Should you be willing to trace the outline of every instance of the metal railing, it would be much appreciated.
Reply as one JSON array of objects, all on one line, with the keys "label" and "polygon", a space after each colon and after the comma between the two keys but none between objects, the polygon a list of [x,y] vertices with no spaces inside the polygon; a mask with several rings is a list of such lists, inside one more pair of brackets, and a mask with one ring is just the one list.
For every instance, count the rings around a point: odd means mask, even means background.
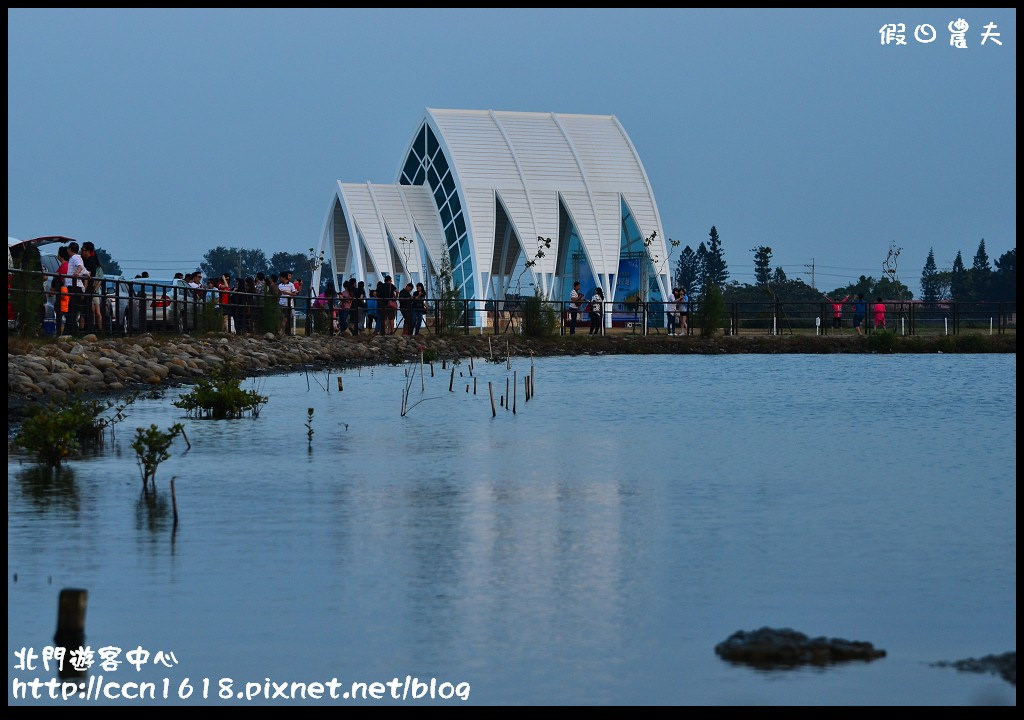
[{"label": "metal railing", "polygon": [[[64,292],[51,290],[51,279],[75,281],[71,276],[9,269],[9,330],[24,322],[39,322],[44,334],[78,334],[87,332],[118,335],[163,331],[182,333],[217,331],[244,333],[303,329],[306,334],[373,332],[384,334],[554,334],[614,334],[663,335],[674,329],[677,334],[692,335],[700,331],[700,299],[690,301],[684,317],[672,302],[607,301],[597,304],[515,297],[499,300],[460,298],[394,299],[395,307],[387,307],[387,299],[298,296],[282,307],[279,296],[267,289],[260,293],[205,288],[141,279],[101,279],[95,291],[67,292],[68,312],[61,311]],[[878,319],[870,302],[865,316],[857,318],[850,303],[836,316],[830,302],[727,302],[718,329],[725,335],[853,334],[857,320],[864,334],[884,328],[900,335],[957,334],[968,332],[1002,334],[1016,330],[1016,302],[884,301],[885,312]],[[45,295],[37,319],[27,320],[17,312],[19,294],[41,292]]]}]

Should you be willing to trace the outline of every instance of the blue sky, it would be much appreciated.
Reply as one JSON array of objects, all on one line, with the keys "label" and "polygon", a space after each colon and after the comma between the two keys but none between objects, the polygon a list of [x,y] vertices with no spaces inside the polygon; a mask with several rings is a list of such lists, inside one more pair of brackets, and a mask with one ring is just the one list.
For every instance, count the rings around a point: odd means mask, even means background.
[{"label": "blue sky", "polygon": [[[733,280],[753,282],[753,246],[768,244],[790,277],[815,261],[817,286],[830,289],[866,273],[879,278],[891,241],[901,247],[900,276],[915,291],[930,246],[941,269],[961,250],[968,266],[982,237],[992,260],[1016,245],[1016,11],[1011,9],[912,9],[835,10],[201,10],[8,10],[8,234],[20,238],[63,233],[108,249],[129,274],[193,269],[207,248],[223,245],[303,252],[318,240],[334,181],[392,183],[424,107],[615,114],[630,135],[649,174],[667,236],[696,247],[716,224]],[[907,46],[881,45],[879,27],[905,22]],[[966,50],[950,47],[947,24],[961,17],[969,23]],[[938,29],[935,43],[918,44],[912,30],[924,22]],[[980,44],[983,26],[992,21],[1003,45]]]}]

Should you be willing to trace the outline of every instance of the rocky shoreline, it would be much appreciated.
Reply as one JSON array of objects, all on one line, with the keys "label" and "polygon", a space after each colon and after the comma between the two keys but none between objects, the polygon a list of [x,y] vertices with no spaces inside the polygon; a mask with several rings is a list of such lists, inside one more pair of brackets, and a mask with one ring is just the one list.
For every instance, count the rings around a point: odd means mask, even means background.
[{"label": "rocky shoreline", "polygon": [[202,336],[146,335],[106,339],[91,334],[79,339],[32,341],[8,337],[8,415],[20,416],[27,406],[49,399],[59,399],[77,393],[95,396],[117,395],[134,389],[186,383],[227,361],[237,365],[252,375],[307,369],[395,363],[418,358],[422,351],[431,359],[517,355],[550,356],[592,354],[672,354],[897,353],[1016,352],[1016,335],[969,335],[926,337],[887,337],[885,344],[872,337],[846,336],[817,337],[796,335],[721,337],[714,338],[624,335],[532,338],[519,335],[389,336],[330,337],[318,336],[241,336],[210,332]]}]

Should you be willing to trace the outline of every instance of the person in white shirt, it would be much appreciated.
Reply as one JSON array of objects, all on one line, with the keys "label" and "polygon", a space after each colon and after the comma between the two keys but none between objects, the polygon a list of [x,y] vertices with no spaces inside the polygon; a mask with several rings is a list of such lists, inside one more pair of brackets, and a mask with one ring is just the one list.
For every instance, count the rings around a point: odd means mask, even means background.
[{"label": "person in white shirt", "polygon": [[590,328],[589,335],[604,335],[603,325],[604,297],[602,288],[596,287],[590,302]]},{"label": "person in white shirt", "polygon": [[71,256],[69,260],[67,273],[69,277],[65,277],[65,285],[68,289],[70,295],[69,310],[69,316],[66,326],[71,334],[76,334],[80,331],[79,320],[85,321],[84,314],[89,308],[85,308],[86,297],[84,293],[89,274],[85,267],[84,261],[79,252],[79,246],[77,242],[73,241],[68,244],[68,249]]},{"label": "person in white shirt", "polygon": [[280,293],[280,298],[279,302],[282,308],[282,322],[281,329],[286,334],[292,334],[292,326],[293,300],[294,296],[297,295],[297,291],[291,279],[292,273],[289,271],[285,271],[280,274],[279,279],[278,289]]},{"label": "person in white shirt", "polygon": [[568,311],[569,315],[569,331],[570,335],[575,335],[577,320],[582,305],[586,304],[586,298],[580,289],[580,281],[575,281],[573,285],[570,296]]}]

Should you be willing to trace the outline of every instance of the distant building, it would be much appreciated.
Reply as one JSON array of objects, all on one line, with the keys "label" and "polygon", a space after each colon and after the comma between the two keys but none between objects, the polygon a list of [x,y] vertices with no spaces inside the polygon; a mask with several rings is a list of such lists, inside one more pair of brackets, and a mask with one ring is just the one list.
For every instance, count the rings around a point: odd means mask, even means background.
[{"label": "distant building", "polygon": [[[547,299],[567,299],[575,279],[587,295],[600,285],[609,301],[637,300],[646,281],[649,301],[660,302],[670,284],[665,236],[652,189],[642,163],[624,128],[615,116],[427,109],[404,155],[395,184],[336,183],[324,223],[320,246],[337,274],[334,279],[356,276],[371,285],[389,273],[397,285],[423,281],[433,298],[444,252],[450,259],[454,285],[462,297],[489,300],[538,291]],[[524,265],[537,253],[538,237],[553,241],[532,269]],[[643,241],[656,231],[656,237],[648,252]]]}]

